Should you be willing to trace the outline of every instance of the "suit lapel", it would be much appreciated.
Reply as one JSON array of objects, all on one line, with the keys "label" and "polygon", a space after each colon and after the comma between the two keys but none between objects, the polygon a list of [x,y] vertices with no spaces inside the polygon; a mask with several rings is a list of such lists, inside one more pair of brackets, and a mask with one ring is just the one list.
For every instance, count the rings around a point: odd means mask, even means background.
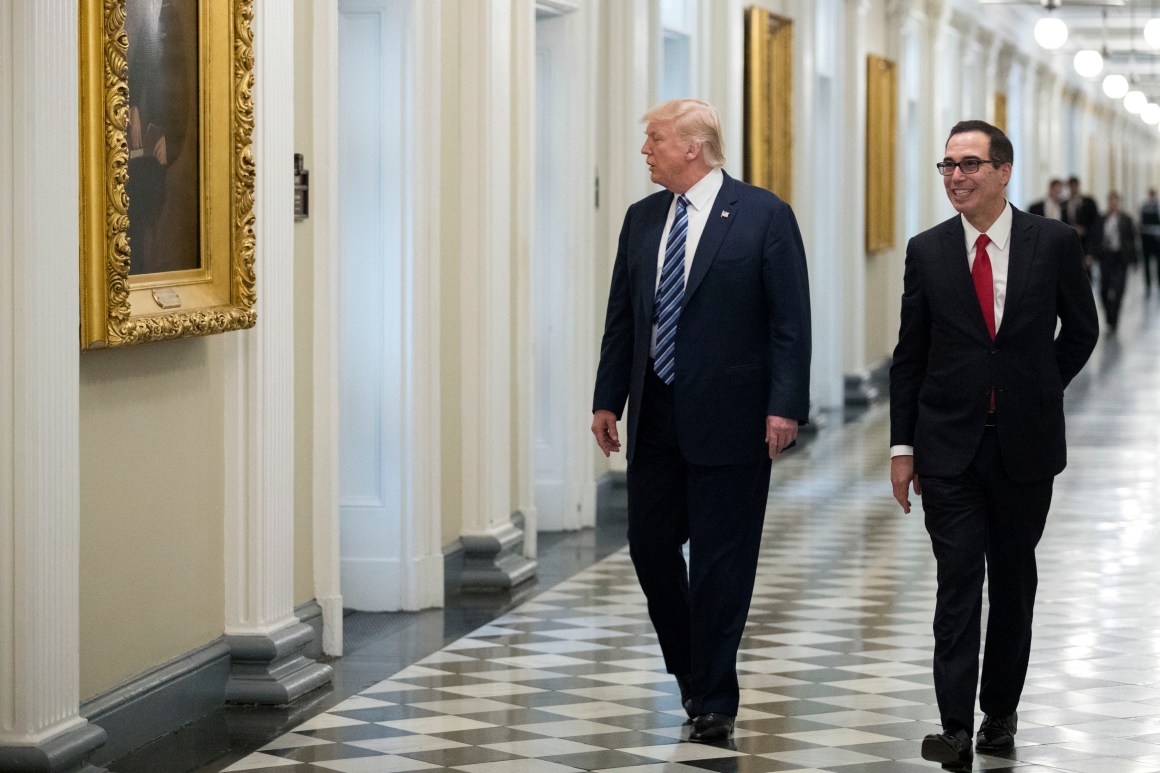
[{"label": "suit lapel", "polygon": [[698,244],[693,260],[682,304],[683,309],[704,278],[710,266],[715,258],[732,223],[736,221],[740,195],[740,187],[735,180],[723,172],[723,181],[722,186],[715,200],[711,203],[707,221]]},{"label": "suit lapel", "polygon": [[960,216],[956,216],[947,222],[942,234],[943,258],[948,261],[947,274],[968,317],[981,335],[990,341],[990,335],[981,310],[971,274],[969,261],[964,253],[965,241],[965,234]]},{"label": "suit lapel", "polygon": [[669,210],[674,196],[670,194],[666,196],[656,196],[656,211],[643,219],[648,225],[645,229],[641,238],[644,248],[641,253],[644,264],[639,271],[643,281],[639,285],[638,303],[643,319],[652,320],[655,301],[660,243]]},{"label": "suit lapel", "polygon": [[[1034,253],[1038,233],[1034,220],[1013,207],[1011,242],[1009,246],[1009,256],[1006,295],[1004,305],[1004,321],[1017,314],[1027,282]],[[997,337],[1003,333],[1003,325],[999,326]]]}]

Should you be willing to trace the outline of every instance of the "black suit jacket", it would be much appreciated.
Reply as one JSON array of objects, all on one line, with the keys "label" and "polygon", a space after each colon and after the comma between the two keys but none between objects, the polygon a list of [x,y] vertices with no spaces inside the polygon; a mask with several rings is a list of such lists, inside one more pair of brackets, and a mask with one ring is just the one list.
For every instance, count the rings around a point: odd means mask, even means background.
[{"label": "black suit jacket", "polygon": [[[805,252],[796,220],[789,206],[773,194],[725,175],[692,261],[677,332],[673,383],[678,443],[686,461],[701,465],[740,464],[766,454],[765,417],[772,414],[804,422],[808,419],[811,342],[811,321]],[[627,459],[632,462],[652,333],[658,251],[673,193],[663,190],[631,205],[624,218],[612,279],[592,410],[608,409],[620,417],[627,398],[629,411]]]},{"label": "black suit jacket", "polygon": [[1091,245],[1095,256],[1101,260],[1117,260],[1127,263],[1134,263],[1136,259],[1136,231],[1132,218],[1121,210],[1117,219],[1121,249],[1119,253],[1113,253],[1107,249],[1105,244],[1106,216],[1102,215],[1098,217],[1092,231]]},{"label": "black suit jacket", "polygon": [[1040,216],[1045,216],[1045,200],[1039,200],[1029,205],[1029,213]]},{"label": "black suit jacket", "polygon": [[1098,242],[1093,237],[1093,230],[1099,228],[1099,211],[1094,199],[1086,196],[1081,197],[1074,220],[1070,214],[1069,201],[1063,201],[1062,206],[1062,221],[1074,227],[1083,229],[1084,233],[1081,237],[1081,244],[1085,255],[1095,255],[1094,251],[1098,246]]},{"label": "black suit jacket", "polygon": [[1098,320],[1091,288],[1084,267],[1084,255],[1075,231],[1065,224],[1014,210],[1004,314],[994,342],[988,333],[970,275],[960,215],[912,238],[907,247],[899,338],[891,368],[891,445],[913,445],[916,474],[950,478],[966,471],[981,440],[993,388],[995,392],[998,438],[1006,471],[1016,481],[1042,480],[1058,474],[1067,464],[1062,392],[1088,359],[1098,338]]}]

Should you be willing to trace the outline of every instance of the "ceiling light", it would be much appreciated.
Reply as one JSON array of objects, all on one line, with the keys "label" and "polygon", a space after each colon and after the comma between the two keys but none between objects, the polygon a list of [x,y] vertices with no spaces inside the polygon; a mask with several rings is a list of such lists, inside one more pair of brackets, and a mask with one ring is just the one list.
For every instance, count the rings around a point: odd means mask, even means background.
[{"label": "ceiling light", "polygon": [[1148,104],[1147,97],[1140,91],[1134,90],[1128,92],[1124,98],[1124,105],[1127,110],[1132,113],[1139,113],[1143,110],[1144,106]]},{"label": "ceiling light", "polygon": [[1037,43],[1042,47],[1049,50],[1059,49],[1066,41],[1068,36],[1068,28],[1062,19],[1052,16],[1046,16],[1038,21],[1034,28],[1034,36]]},{"label": "ceiling light", "polygon": [[1103,58],[1099,51],[1092,49],[1086,49],[1076,52],[1074,59],[1074,68],[1079,75],[1087,79],[1092,79],[1098,76],[1103,68]]},{"label": "ceiling light", "polygon": [[1148,103],[1141,112],[1141,117],[1145,123],[1152,124],[1160,124],[1160,104],[1152,103]]},{"label": "ceiling light", "polygon": [[1111,74],[1104,78],[1102,86],[1104,92],[1109,98],[1116,99],[1122,99],[1129,89],[1129,84],[1127,78],[1120,74]]},{"label": "ceiling light", "polygon": [[1147,44],[1153,48],[1160,48],[1160,18],[1153,18],[1146,23],[1143,30],[1143,35]]}]

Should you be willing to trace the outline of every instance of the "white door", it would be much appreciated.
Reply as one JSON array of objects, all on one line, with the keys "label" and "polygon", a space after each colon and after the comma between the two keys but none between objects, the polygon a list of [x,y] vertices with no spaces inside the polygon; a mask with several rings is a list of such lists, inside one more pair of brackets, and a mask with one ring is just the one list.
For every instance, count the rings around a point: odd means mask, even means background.
[{"label": "white door", "polygon": [[403,311],[405,307],[402,155],[404,128],[402,121],[405,3],[391,0],[341,0],[339,7],[339,149],[339,211],[341,282],[339,393],[341,582],[345,606],[374,611],[397,609],[405,561],[399,536],[405,526],[403,464],[407,451],[404,428],[404,377],[408,364]]}]

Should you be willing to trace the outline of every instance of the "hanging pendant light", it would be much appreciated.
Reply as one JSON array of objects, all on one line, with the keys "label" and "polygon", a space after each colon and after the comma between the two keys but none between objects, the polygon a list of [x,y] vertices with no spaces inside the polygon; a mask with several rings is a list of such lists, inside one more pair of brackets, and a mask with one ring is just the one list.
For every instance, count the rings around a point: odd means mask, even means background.
[{"label": "hanging pendant light", "polygon": [[1147,97],[1144,93],[1138,90],[1132,90],[1127,93],[1124,98],[1124,105],[1127,110],[1134,114],[1139,114],[1148,103]]},{"label": "hanging pendant light", "polygon": [[1064,21],[1057,17],[1048,15],[1042,18],[1037,22],[1034,28],[1034,36],[1037,43],[1043,48],[1049,50],[1054,50],[1063,46],[1068,37],[1068,28]]},{"label": "hanging pendant light", "polygon": [[1160,124],[1160,104],[1152,103],[1148,103],[1143,109],[1140,114],[1142,119],[1145,123],[1153,125]]},{"label": "hanging pendant light", "polygon": [[1092,49],[1085,49],[1076,52],[1073,62],[1075,70],[1080,76],[1090,80],[1096,78],[1102,70],[1104,62],[1103,57],[1099,51]]},{"label": "hanging pendant light", "polygon": [[1103,80],[1102,87],[1105,94],[1112,99],[1122,99],[1130,89],[1128,80],[1124,75],[1118,74],[1109,74]]}]

